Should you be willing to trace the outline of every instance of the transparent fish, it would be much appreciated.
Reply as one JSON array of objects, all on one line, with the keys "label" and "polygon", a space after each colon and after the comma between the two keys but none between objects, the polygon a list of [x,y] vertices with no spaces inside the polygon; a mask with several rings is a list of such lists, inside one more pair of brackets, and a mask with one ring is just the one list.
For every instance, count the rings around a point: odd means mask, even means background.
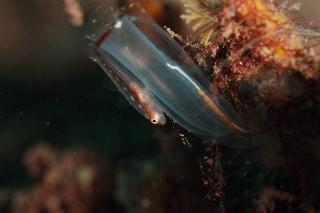
[{"label": "transparent fish", "polygon": [[[159,103],[161,110],[177,123],[196,135],[204,139],[210,139],[214,137],[229,136],[235,133],[241,135],[247,135],[247,131],[238,126],[239,119],[224,100],[218,91],[213,95],[209,93],[211,84],[198,67],[188,55],[182,47],[151,19],[137,17],[121,14],[116,10],[113,9],[113,15],[109,15],[109,21],[104,21],[105,31],[101,26],[91,37],[102,56],[112,64],[114,63],[119,64],[137,78],[155,96]],[[222,143],[227,146],[244,148],[248,148],[247,138],[241,136],[245,142],[244,144],[239,143],[236,145],[228,141]]]},{"label": "transparent fish", "polygon": [[163,125],[166,123],[166,119],[163,113],[161,108],[159,108],[160,105],[153,95],[143,84],[115,59],[107,53],[102,50],[98,49],[96,45],[92,43],[88,45],[88,50],[90,54],[90,58],[101,66],[101,67],[107,74],[115,84],[118,89],[132,106],[145,117],[153,124],[159,124]]}]

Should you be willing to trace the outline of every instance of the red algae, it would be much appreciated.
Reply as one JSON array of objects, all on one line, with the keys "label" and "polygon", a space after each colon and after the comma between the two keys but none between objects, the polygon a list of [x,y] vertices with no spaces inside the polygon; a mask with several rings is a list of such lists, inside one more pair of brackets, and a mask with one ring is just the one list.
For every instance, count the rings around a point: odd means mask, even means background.
[{"label": "red algae", "polygon": [[[289,190],[279,187],[276,181],[271,181],[261,186],[261,191],[254,208],[260,212],[284,212],[299,209],[303,212],[314,212],[318,210],[315,200],[319,199],[318,186],[310,188],[310,183],[318,179],[318,172],[308,168],[318,165],[319,159],[316,152],[312,153],[312,147],[318,146],[320,128],[319,121],[320,64],[319,33],[311,27],[311,23],[304,21],[300,12],[300,2],[277,0],[190,0],[185,2],[186,12],[180,17],[187,23],[191,23],[195,34],[184,37],[176,34],[167,28],[170,35],[178,39],[194,60],[204,71],[213,84],[233,105],[238,113],[248,125],[248,130],[252,127],[268,132],[277,132],[276,137],[268,139],[264,148],[275,141],[280,147],[273,165],[266,166],[283,172],[266,171],[269,176],[279,181],[285,179]],[[213,187],[211,194],[213,201],[216,195],[212,191],[222,191],[220,187],[215,186],[219,181],[204,180],[204,185]],[[212,173],[211,177],[221,177],[221,171]],[[214,166],[206,165],[212,169]]]},{"label": "red algae", "polygon": [[97,161],[89,150],[82,149],[75,151],[68,151],[59,154],[48,145],[44,143],[41,143],[27,151],[24,156],[24,162],[31,176],[37,180],[33,187],[24,191],[20,191],[14,196],[12,204],[12,212],[20,213],[55,212],[72,212],[77,213],[96,212],[100,208],[104,209],[104,212],[109,212],[110,207],[104,206],[107,200],[104,196],[112,191],[112,182],[113,180],[110,165],[103,165],[102,161]]},{"label": "red algae", "polygon": [[[278,110],[289,106],[295,108],[290,115],[283,116],[288,118],[300,114],[299,110],[308,100],[316,98],[314,91],[318,91],[318,84],[320,76],[320,54],[316,43],[313,39],[319,37],[319,33],[310,28],[305,28],[309,23],[303,23],[296,14],[300,8],[300,4],[286,1],[258,0],[222,0],[218,1],[190,0],[185,2],[186,12],[180,17],[187,23],[191,23],[195,31],[194,35],[184,38],[168,30],[170,34],[178,39],[198,64],[210,72],[208,75],[221,93],[235,105],[237,110],[246,121],[253,120],[263,125],[274,126],[274,115],[279,117]],[[274,93],[267,93],[268,89],[274,91]],[[242,88],[247,88],[245,93]],[[313,91],[312,95],[307,91]]]}]

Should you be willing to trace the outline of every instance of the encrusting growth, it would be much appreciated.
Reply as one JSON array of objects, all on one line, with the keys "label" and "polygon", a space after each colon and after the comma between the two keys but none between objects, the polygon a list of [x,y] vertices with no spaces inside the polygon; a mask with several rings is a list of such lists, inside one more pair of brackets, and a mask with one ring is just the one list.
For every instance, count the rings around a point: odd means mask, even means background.
[{"label": "encrusting growth", "polygon": [[[316,98],[313,92],[306,95],[307,91],[315,91],[320,77],[320,54],[316,44],[319,33],[309,27],[311,23],[304,23],[299,12],[300,4],[289,1],[255,0],[185,0],[186,12],[180,17],[187,23],[192,23],[195,34],[184,38],[167,29],[169,33],[180,41],[187,51],[191,49],[190,54],[199,66],[210,70],[208,76],[221,93],[235,105],[238,111],[246,121],[254,119],[263,121],[268,120],[267,110],[282,108],[289,105],[300,109],[308,100]],[[274,91],[274,93],[266,95],[264,91]],[[274,84],[279,81],[283,84]],[[260,84],[265,86],[261,89]],[[270,113],[274,115],[274,110]]]}]

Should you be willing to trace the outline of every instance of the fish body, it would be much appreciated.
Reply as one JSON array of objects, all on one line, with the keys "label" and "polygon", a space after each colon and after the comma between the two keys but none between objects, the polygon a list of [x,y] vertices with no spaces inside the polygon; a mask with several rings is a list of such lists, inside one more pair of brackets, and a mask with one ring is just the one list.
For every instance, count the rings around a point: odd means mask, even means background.
[{"label": "fish body", "polygon": [[115,59],[107,53],[100,49],[94,44],[90,43],[88,47],[91,59],[100,65],[101,67],[107,74],[115,84],[119,90],[133,107],[144,116],[153,124],[158,124],[163,125],[166,123],[166,119],[158,102],[153,95],[143,84]]}]

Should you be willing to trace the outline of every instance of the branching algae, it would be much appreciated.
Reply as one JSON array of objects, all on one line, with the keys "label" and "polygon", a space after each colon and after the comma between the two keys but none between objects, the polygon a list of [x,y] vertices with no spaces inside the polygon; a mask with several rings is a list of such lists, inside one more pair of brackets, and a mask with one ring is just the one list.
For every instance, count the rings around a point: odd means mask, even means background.
[{"label": "branching algae", "polygon": [[315,115],[319,112],[316,108],[318,86],[320,65],[320,55],[317,47],[319,34],[312,26],[310,22],[305,21],[299,12],[300,4],[293,1],[249,0],[222,0],[218,1],[194,0],[188,0],[184,2],[187,12],[180,17],[187,23],[191,23],[199,40],[191,37],[183,38],[169,30],[172,35],[178,38],[186,49],[192,47],[199,51],[192,57],[202,66],[209,66],[213,78],[212,82],[216,85],[225,98],[233,102],[239,112],[248,123],[255,122],[259,129],[270,130],[277,128],[281,125],[289,131],[294,131],[298,128],[308,132],[319,129],[316,119],[312,119],[314,126],[310,128],[309,124],[304,121],[308,113],[304,109],[316,110]]}]

